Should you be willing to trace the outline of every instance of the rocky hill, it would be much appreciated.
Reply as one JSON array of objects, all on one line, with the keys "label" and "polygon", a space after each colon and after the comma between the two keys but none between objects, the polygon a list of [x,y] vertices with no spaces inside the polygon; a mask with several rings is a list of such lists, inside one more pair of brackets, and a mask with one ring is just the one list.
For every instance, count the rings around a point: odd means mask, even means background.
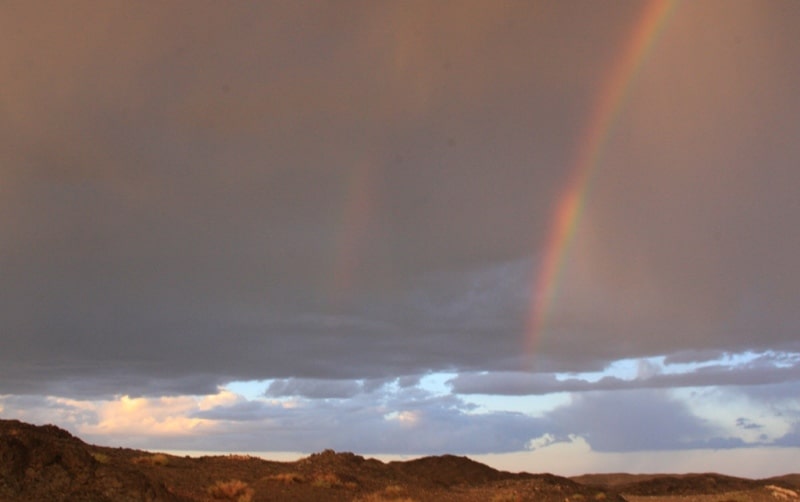
[{"label": "rocky hill", "polygon": [[37,426],[14,420],[0,420],[0,501],[132,501],[230,501],[247,502],[270,501],[360,501],[364,502],[459,501],[604,501],[645,500],[653,502],[664,500],[726,500],[719,495],[729,493],[739,497],[727,500],[799,500],[795,477],[755,481],[716,475],[627,477],[623,475],[596,475],[572,479],[552,475],[502,472],[464,457],[448,455],[387,463],[353,454],[327,450],[293,462],[275,462],[249,456],[233,455],[192,458],[128,449],[93,446],[52,425]]}]

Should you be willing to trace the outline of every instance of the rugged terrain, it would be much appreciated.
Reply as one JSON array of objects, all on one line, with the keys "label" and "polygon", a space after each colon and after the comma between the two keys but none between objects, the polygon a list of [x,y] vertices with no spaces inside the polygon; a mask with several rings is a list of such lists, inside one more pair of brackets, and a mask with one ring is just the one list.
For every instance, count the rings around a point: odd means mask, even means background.
[{"label": "rugged terrain", "polygon": [[0,501],[231,501],[246,502],[269,501],[452,501],[621,501],[753,501],[800,500],[800,477],[793,475],[763,480],[752,480],[712,474],[660,475],[599,474],[568,478],[545,474],[512,473],[499,471],[466,458],[449,455],[386,463],[349,453],[338,453],[328,450],[294,462],[277,462],[237,455],[190,458],[143,451],[90,445],[53,425],[37,426],[14,420],[0,420]]}]

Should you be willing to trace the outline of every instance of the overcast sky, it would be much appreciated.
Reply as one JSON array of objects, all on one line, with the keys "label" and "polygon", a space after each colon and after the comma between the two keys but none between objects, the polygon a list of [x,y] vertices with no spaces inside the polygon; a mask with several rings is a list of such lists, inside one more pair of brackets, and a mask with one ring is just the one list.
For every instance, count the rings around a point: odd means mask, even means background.
[{"label": "overcast sky", "polygon": [[789,0],[672,2],[615,104],[585,189],[572,240],[560,250],[561,266],[541,330],[529,330],[557,214],[599,102],[651,2],[421,1],[135,2],[131,1],[4,1],[0,15],[0,417],[58,424],[92,442],[148,448],[313,452],[327,447],[367,454],[469,454],[511,470],[564,472],[611,470],[721,471],[752,476],[781,473],[800,460],[800,95],[800,3]]}]

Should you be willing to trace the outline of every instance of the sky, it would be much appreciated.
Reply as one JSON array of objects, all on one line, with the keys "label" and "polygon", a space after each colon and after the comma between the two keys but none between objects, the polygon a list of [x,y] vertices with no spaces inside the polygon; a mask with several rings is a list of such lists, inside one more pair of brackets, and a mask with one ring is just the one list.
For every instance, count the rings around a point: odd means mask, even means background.
[{"label": "sky", "polygon": [[795,472],[800,461],[800,196],[799,3],[789,0],[621,1],[269,1],[12,1],[0,5],[0,355],[0,417],[59,425],[91,443],[169,451],[313,452],[328,448],[384,458],[459,453],[507,470],[556,473],[713,471],[755,477]]}]

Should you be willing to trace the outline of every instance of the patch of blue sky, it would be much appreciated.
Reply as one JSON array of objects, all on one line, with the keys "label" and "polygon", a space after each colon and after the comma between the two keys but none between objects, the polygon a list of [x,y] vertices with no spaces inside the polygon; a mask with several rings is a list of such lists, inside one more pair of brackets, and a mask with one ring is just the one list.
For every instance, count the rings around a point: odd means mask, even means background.
[{"label": "patch of blue sky", "polygon": [[800,362],[800,353],[791,352],[775,351],[770,350],[764,353],[764,355],[768,356],[772,359],[775,366],[781,368],[787,368],[797,366]]},{"label": "patch of blue sky", "polygon": [[719,358],[700,362],[672,363],[664,365],[663,369],[663,373],[668,374],[677,374],[690,373],[702,368],[714,366],[728,366],[733,367],[746,364],[759,357],[761,355],[753,352],[747,351],[740,353],[725,353]]},{"label": "patch of blue sky", "polygon": [[434,395],[448,395],[452,393],[451,387],[447,382],[457,376],[457,373],[444,372],[428,373],[420,379],[419,387],[424,390]]},{"label": "patch of blue sky", "polygon": [[247,381],[233,381],[224,385],[224,388],[239,395],[240,395],[248,400],[254,400],[265,397],[264,396],[265,391],[273,380],[251,380]]},{"label": "patch of blue sky", "polygon": [[732,368],[744,366],[762,358],[769,359],[775,367],[783,368],[792,367],[800,364],[800,354],[796,353],[769,350],[761,352],[746,351],[738,353],[724,353],[720,358],[697,362],[675,363],[666,363],[667,357],[663,355],[641,358],[621,359],[613,362],[601,371],[560,373],[555,374],[558,380],[580,379],[589,382],[596,382],[606,377],[613,377],[625,380],[632,380],[648,376],[648,374],[682,374],[691,373],[707,367],[720,366],[728,366]]},{"label": "patch of blue sky", "polygon": [[766,359],[770,361],[772,365],[778,368],[786,368],[793,367],[800,364],[800,353],[770,350],[761,352],[745,351],[737,353],[726,352],[720,357],[716,359],[701,362],[681,363],[674,363],[663,365],[663,373],[668,374],[673,374],[690,373],[699,369],[715,366],[726,366],[733,368],[745,366],[754,362],[760,359]]}]

